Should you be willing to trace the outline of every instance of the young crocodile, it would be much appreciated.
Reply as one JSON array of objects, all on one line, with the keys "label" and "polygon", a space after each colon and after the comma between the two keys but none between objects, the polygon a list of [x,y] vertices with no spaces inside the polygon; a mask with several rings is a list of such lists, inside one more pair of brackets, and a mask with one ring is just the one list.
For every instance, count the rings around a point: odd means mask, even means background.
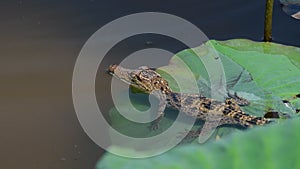
[{"label": "young crocodile", "polygon": [[[258,117],[247,114],[241,110],[240,106],[249,104],[248,101],[235,95],[234,96],[230,95],[224,102],[217,101],[217,100],[205,97],[200,94],[188,94],[173,92],[170,88],[167,81],[157,72],[145,66],[140,67],[137,69],[127,69],[115,64],[109,66],[108,72],[113,75],[131,85],[147,93],[155,95],[160,101],[159,105],[157,118],[152,123],[151,128],[154,130],[158,129],[160,121],[164,115],[164,110],[165,106],[175,109],[179,110],[190,116],[196,117],[198,119],[207,121],[209,119],[211,121],[207,123],[213,123],[205,130],[209,130],[218,126],[226,124],[235,125],[239,125],[243,127],[250,127],[256,125],[262,125],[266,124],[271,121],[263,117]],[[203,132],[200,130],[195,133],[197,135]],[[214,118],[218,118],[218,120],[212,119]],[[209,116],[213,118],[209,118]]]}]

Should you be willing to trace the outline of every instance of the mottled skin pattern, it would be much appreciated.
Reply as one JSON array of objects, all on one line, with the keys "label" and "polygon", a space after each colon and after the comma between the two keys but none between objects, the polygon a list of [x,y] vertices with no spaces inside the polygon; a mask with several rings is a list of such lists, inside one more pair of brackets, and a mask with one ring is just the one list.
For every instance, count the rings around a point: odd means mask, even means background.
[{"label": "mottled skin pattern", "polygon": [[[170,88],[167,81],[161,77],[158,73],[151,69],[145,66],[140,67],[137,69],[127,69],[120,66],[114,64],[110,66],[108,70],[110,74],[112,74],[118,78],[131,85],[147,93],[152,94],[159,98],[160,102],[159,107],[157,118],[152,123],[152,129],[155,130],[159,128],[159,122],[164,115],[165,106],[175,109],[179,110],[185,113],[190,116],[196,117],[197,119],[204,120],[213,125],[207,125],[211,127],[206,128],[206,130],[222,125],[227,124],[239,125],[243,127],[250,127],[254,125],[263,125],[270,122],[267,118],[253,116],[247,114],[241,110],[240,106],[248,105],[250,103],[244,99],[239,97],[235,94],[230,96],[223,102],[218,101],[210,98],[205,97],[199,94],[188,94],[173,92]],[[197,131],[196,135],[200,133]]]}]

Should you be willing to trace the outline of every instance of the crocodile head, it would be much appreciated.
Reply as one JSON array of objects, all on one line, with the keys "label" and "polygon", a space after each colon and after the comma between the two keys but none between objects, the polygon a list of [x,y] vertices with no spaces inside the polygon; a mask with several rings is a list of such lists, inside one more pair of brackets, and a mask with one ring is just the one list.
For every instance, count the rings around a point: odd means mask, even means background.
[{"label": "crocodile head", "polygon": [[143,92],[150,93],[153,91],[158,90],[162,91],[163,93],[167,93],[171,92],[171,91],[166,80],[161,77],[162,76],[152,69],[146,66],[142,66],[136,69],[127,69],[115,64],[109,66],[108,72],[119,79],[143,91]]}]

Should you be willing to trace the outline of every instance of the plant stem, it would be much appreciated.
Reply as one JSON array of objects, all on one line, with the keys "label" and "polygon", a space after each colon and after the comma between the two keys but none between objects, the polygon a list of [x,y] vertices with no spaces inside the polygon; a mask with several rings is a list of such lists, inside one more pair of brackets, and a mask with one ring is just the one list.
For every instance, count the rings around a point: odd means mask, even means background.
[{"label": "plant stem", "polygon": [[270,42],[272,39],[272,20],[273,8],[274,0],[266,0],[265,18],[264,29],[264,41],[266,42]]}]

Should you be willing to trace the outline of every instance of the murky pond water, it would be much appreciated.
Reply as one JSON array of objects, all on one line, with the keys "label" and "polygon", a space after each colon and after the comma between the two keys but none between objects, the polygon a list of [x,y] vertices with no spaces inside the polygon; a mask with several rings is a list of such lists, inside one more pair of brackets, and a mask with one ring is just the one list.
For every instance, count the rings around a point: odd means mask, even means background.
[{"label": "murky pond water", "polygon": [[[65,1],[67,0],[55,1],[46,0],[38,1],[2,1],[0,7],[1,29],[1,64],[0,69],[1,83],[0,112],[1,116],[0,129],[1,134],[0,147],[1,151],[0,160],[0,168],[11,169],[17,168],[34,169],[65,169],[69,168],[76,169],[88,169],[93,168],[97,160],[104,151],[90,140],[81,127],[77,119],[72,102],[72,77],[73,69],[77,56],[86,40],[103,25],[119,17],[136,12],[155,11],[170,13],[186,19],[198,26],[209,38],[214,39],[247,38],[260,41],[263,36],[263,27],[264,1],[259,0],[246,2],[237,0],[221,1],[181,1],[177,0],[167,1],[127,1],[115,0],[109,1],[91,0]],[[185,47],[169,38],[158,36],[137,36],[121,43],[108,55],[101,65],[96,81],[98,100],[102,110],[106,111],[112,106],[110,102],[109,87],[110,77],[104,73],[105,67],[112,63],[118,62],[127,55],[134,51],[148,47],[150,41],[151,47],[164,48],[176,53]],[[273,36],[275,41],[300,47],[300,22],[293,19],[282,12],[278,2],[275,3]]]}]

